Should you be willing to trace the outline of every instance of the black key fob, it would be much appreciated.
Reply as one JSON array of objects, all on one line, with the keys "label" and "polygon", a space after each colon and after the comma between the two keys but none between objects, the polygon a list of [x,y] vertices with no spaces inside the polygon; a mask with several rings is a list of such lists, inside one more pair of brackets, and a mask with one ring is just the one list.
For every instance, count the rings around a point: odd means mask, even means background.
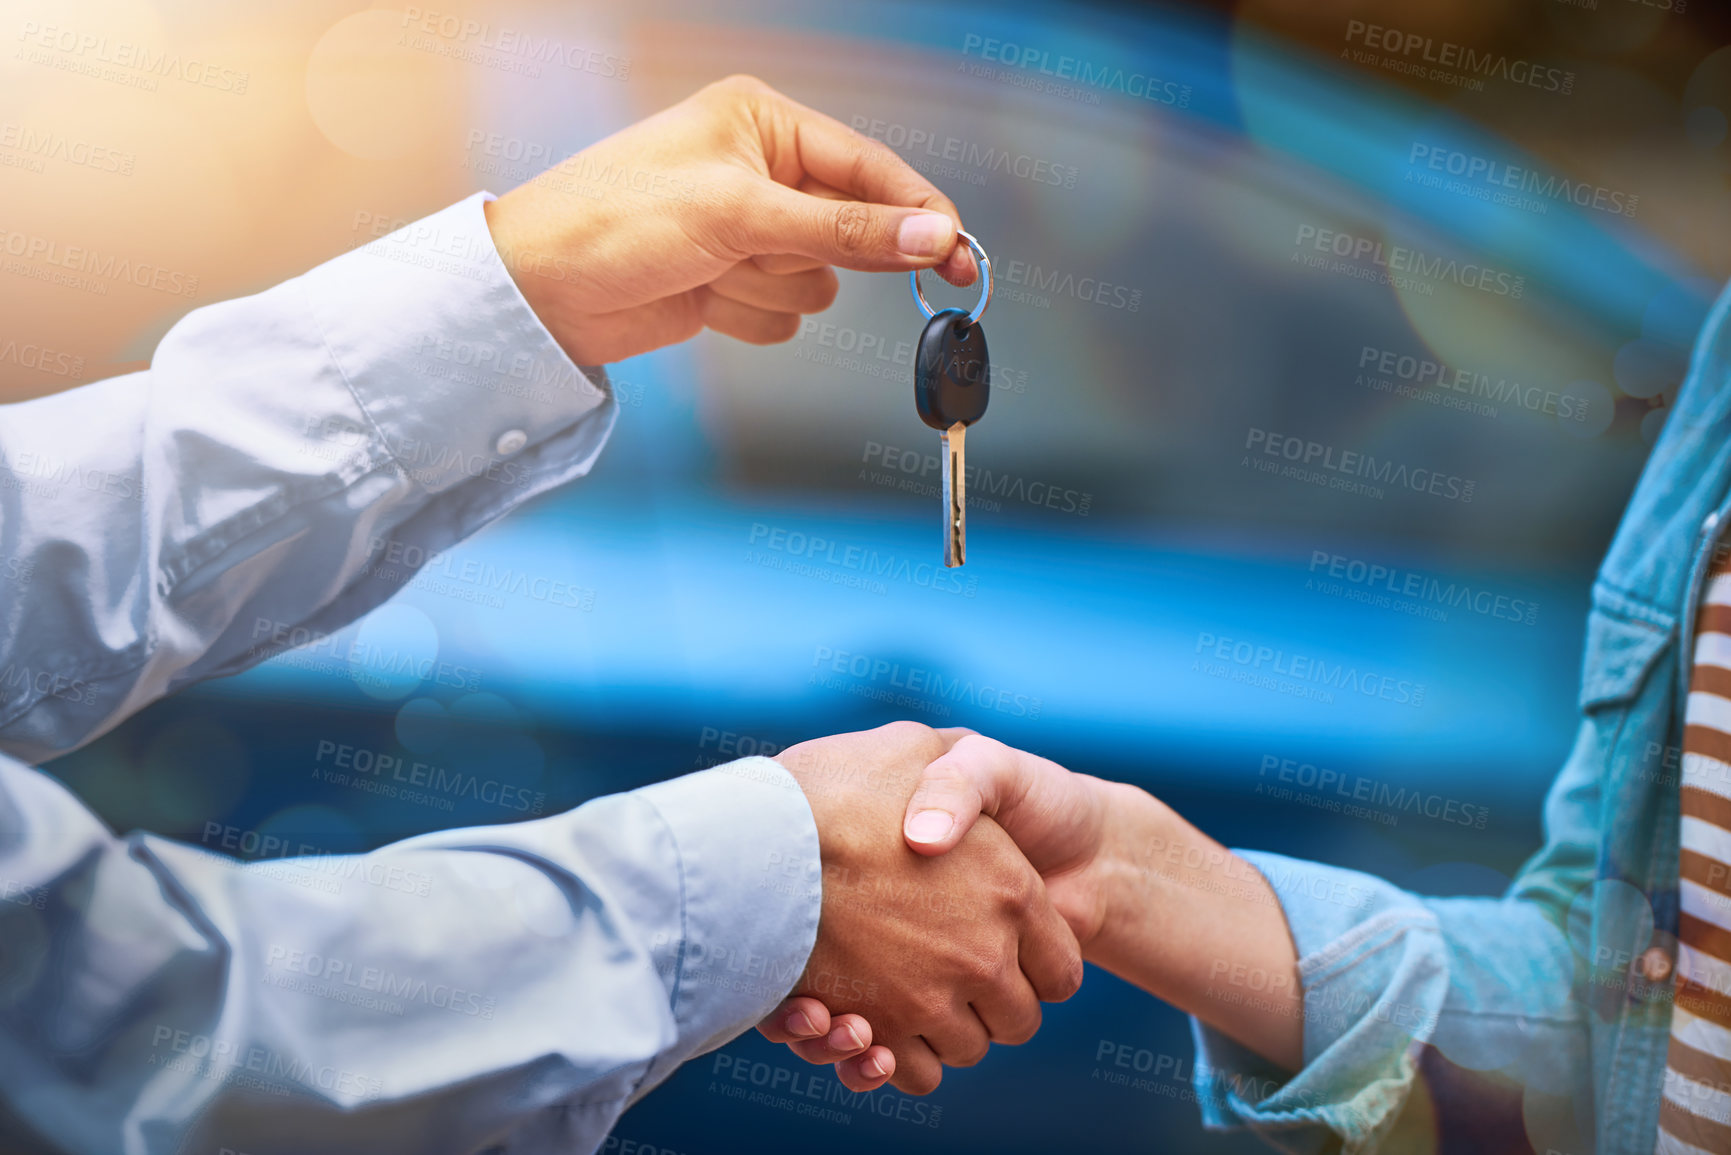
[{"label": "black key fob", "polygon": [[930,427],[945,431],[958,422],[971,425],[985,413],[990,396],[989,363],[983,328],[978,322],[968,324],[966,311],[949,307],[934,314],[923,328],[917,347],[915,381],[916,406],[921,419]]}]

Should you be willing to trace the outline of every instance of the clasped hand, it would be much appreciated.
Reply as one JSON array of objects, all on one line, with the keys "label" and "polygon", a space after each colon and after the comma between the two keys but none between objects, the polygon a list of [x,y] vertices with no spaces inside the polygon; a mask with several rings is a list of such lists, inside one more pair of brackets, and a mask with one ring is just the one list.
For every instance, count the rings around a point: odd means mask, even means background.
[{"label": "clasped hand", "polygon": [[[1078,784],[1089,780],[963,729],[938,730],[901,721],[870,731],[819,739],[791,747],[778,758],[804,789],[816,820],[822,857],[822,905],[817,943],[794,994],[759,1029],[813,1063],[836,1062],[840,1079],[853,1090],[871,1090],[887,1081],[912,1094],[927,1094],[939,1084],[943,1066],[970,1066],[984,1057],[991,1042],[1015,1044],[1031,1038],[1041,1023],[1040,1002],[1065,1000],[1081,986],[1082,962],[1078,937],[1096,932],[1103,914],[1097,886],[1085,868],[1105,822],[1098,797]],[[990,814],[1021,819],[1021,845]],[[1028,774],[1030,759],[1051,768],[1051,774]]]},{"label": "clasped hand", "polygon": [[[844,1084],[862,1091],[889,1081],[912,1094],[937,1087],[944,1067],[978,1063],[992,1042],[1023,1043],[1041,1024],[1040,1002],[1067,999],[1082,981],[1080,936],[1099,921],[1086,845],[1100,839],[1099,801],[1078,776],[970,732],[904,723],[802,743],[779,755],[810,801],[821,846],[822,904],[817,942],[796,993],[761,1029],[812,1062],[836,1062]],[[976,277],[955,205],[892,150],[746,76],[711,84],[680,103],[608,137],[485,207],[496,248],[530,306],[577,365],[602,364],[683,340],[705,327],[757,344],[789,340],[805,314],[826,309],[837,292],[834,266],[884,272],[929,268],[958,285]],[[1052,807],[1051,819],[1010,831],[986,815],[1028,814]],[[628,178],[593,189],[585,183],[594,172]],[[994,784],[1045,781],[1036,791]]]}]

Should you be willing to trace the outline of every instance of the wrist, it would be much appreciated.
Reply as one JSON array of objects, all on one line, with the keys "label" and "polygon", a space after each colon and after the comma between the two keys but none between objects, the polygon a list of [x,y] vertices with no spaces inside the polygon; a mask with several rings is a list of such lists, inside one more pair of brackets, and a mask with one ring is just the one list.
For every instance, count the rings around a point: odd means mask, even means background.
[{"label": "wrist", "polygon": [[[537,190],[532,181],[484,204],[483,211],[495,250],[527,305],[576,365],[602,364],[583,349],[577,327],[570,323],[575,313],[572,289],[578,278],[576,266],[553,228],[555,216],[536,203]],[[580,210],[567,208],[560,219]]]},{"label": "wrist", "polygon": [[1130,784],[1098,780],[1106,815],[1101,848],[1091,866],[1100,896],[1101,923],[1098,932],[1083,944],[1085,957],[1099,963],[1120,953],[1122,942],[1146,917],[1157,898],[1153,892],[1162,882],[1156,863],[1160,849],[1170,843],[1170,827],[1178,816],[1151,794]]}]

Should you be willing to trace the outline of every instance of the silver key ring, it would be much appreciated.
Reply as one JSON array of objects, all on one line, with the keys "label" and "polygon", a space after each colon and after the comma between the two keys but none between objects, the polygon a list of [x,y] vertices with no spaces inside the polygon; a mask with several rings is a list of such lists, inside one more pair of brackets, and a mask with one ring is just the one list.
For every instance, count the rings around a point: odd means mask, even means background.
[{"label": "silver key ring", "polygon": [[[992,294],[991,266],[989,258],[976,238],[966,231],[958,228],[957,236],[966,242],[976,257],[980,272],[982,293],[979,300],[973,310],[967,314],[966,323],[970,326],[978,321],[989,304]],[[919,270],[910,272],[910,282],[915,300],[923,314],[928,320],[934,316],[936,311],[930,306],[923,294],[918,280]]]}]

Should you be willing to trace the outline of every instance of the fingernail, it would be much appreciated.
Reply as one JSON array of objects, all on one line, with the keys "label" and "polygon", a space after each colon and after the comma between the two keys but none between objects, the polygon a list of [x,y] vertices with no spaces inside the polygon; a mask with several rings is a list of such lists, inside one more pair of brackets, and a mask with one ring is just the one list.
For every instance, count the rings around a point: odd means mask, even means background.
[{"label": "fingernail", "polygon": [[879,1078],[884,1076],[887,1072],[878,1058],[874,1056],[865,1060],[861,1065],[862,1072],[869,1078]]},{"label": "fingernail", "polygon": [[836,1033],[844,1036],[843,1041],[835,1048],[839,1050],[859,1051],[863,1049],[865,1044],[855,1029],[849,1025],[845,1025],[837,1029]]},{"label": "fingernail", "polygon": [[954,827],[955,821],[952,815],[945,811],[936,809],[927,809],[917,813],[907,823],[906,833],[912,841],[923,843],[934,843],[943,839]]},{"label": "fingernail", "polygon": [[804,1011],[794,1011],[786,1020],[786,1029],[795,1036],[801,1038],[808,1038],[816,1036],[819,1032],[812,1021]]},{"label": "fingernail", "polygon": [[899,250],[905,255],[913,257],[932,257],[952,245],[953,227],[950,219],[942,214],[931,212],[916,212],[905,217],[898,229],[897,242]]}]

